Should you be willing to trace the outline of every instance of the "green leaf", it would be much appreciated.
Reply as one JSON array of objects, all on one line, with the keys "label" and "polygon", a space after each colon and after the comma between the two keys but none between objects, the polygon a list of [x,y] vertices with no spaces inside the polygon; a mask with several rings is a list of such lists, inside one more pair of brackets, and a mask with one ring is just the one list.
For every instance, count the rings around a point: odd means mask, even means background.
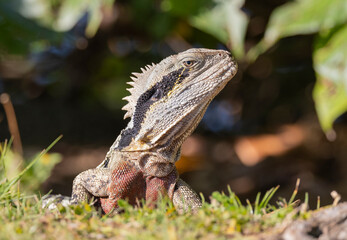
[{"label": "green leaf", "polygon": [[182,0],[163,0],[161,3],[161,8],[163,11],[172,13],[174,15],[184,17],[190,16],[199,12],[200,9],[208,4],[210,4],[211,0],[188,0],[190,1]]},{"label": "green leaf", "polygon": [[109,9],[112,7],[114,0],[101,0],[97,1],[93,0],[65,0],[62,4],[58,15],[56,27],[61,30],[65,31],[71,29],[83,15],[87,12],[89,13],[89,18],[86,33],[87,37],[92,37],[96,32],[99,27],[102,20],[103,12],[102,14],[102,9]]},{"label": "green leaf", "polygon": [[290,36],[300,34],[309,34],[324,30],[330,29],[336,25],[344,23],[347,19],[347,2],[344,0],[299,0],[297,1],[288,3],[281,7],[277,8],[271,16],[268,27],[265,34],[265,40],[271,42],[277,41],[280,37]]},{"label": "green leaf", "polygon": [[244,49],[244,41],[247,27],[249,20],[245,13],[241,11],[241,8],[244,4],[244,0],[219,0],[216,5],[213,9],[207,10],[200,14],[196,16],[190,17],[190,24],[197,28],[214,36],[222,42],[226,44],[230,41],[231,50],[236,58],[242,58],[245,52]]},{"label": "green leaf", "polygon": [[319,35],[316,41],[316,46],[313,57],[317,80],[314,90],[313,95],[319,120],[324,131],[328,131],[332,129],[333,121],[347,110],[347,26],[344,26],[332,35],[325,36]]},{"label": "green leaf", "polygon": [[261,54],[272,46],[281,38],[301,34],[310,34],[330,29],[337,25],[345,23],[347,20],[347,0],[297,0],[283,5],[275,9],[270,18],[263,40],[248,52],[248,58],[253,61]]},{"label": "green leaf", "polygon": [[65,31],[71,29],[83,15],[86,12],[87,8],[88,1],[78,0],[64,0],[59,10],[59,13],[56,22],[56,28],[59,30]]},{"label": "green leaf", "polygon": [[[281,38],[301,34],[306,34],[319,33],[316,43],[314,54],[314,67],[316,72],[317,80],[313,94],[316,106],[316,110],[323,130],[327,132],[332,129],[332,125],[336,118],[346,111],[347,106],[347,29],[345,25],[347,21],[347,1],[343,0],[297,0],[276,8],[271,16],[263,39],[254,47],[248,52],[247,57],[250,62],[254,61],[257,57],[271,47]],[[338,26],[345,26],[340,28]]]},{"label": "green leaf", "polygon": [[90,37],[95,35],[101,23],[103,15],[101,11],[102,3],[101,1],[92,1],[89,7],[89,13],[90,15],[89,22],[86,29],[86,35]]},{"label": "green leaf", "polygon": [[0,1],[0,47],[5,50],[5,52],[12,54],[25,54],[29,51],[30,43],[41,40],[49,41],[53,43],[57,43],[62,39],[62,35],[55,32],[40,25],[34,21],[26,18],[21,15],[13,8],[9,2],[4,1]]}]

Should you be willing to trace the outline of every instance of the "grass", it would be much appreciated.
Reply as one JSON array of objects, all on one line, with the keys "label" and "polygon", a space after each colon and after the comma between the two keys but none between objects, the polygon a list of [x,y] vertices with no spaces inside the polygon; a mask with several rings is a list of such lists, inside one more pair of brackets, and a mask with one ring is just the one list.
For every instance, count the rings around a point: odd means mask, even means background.
[{"label": "grass", "polygon": [[[9,197],[11,192],[10,190],[24,175],[26,173],[31,169],[32,169],[33,165],[43,158],[48,152],[62,137],[63,136],[60,136],[55,140],[45,149],[40,153],[36,155],[30,163],[10,180],[6,177],[7,173],[6,172],[7,167],[6,164],[7,155],[12,151],[10,149],[12,141],[11,139],[8,143],[7,141],[2,145],[0,145],[0,155],[1,171],[1,175],[0,175],[2,178],[0,186],[0,201],[1,201]],[[45,169],[41,169],[41,171],[49,170],[44,168]],[[48,165],[50,169],[54,166]],[[32,177],[34,181],[35,176],[32,176]],[[13,155],[18,158],[19,156]],[[11,162],[11,159],[7,160]],[[56,163],[55,161],[54,164]]]},{"label": "grass", "polygon": [[[269,204],[258,208],[259,212],[255,214],[255,205],[240,205],[238,198],[234,195],[214,192],[211,203],[204,203],[202,208],[195,213],[178,214],[170,202],[166,200],[161,201],[158,207],[153,209],[146,206],[140,207],[132,207],[125,201],[121,201],[120,205],[124,213],[111,217],[102,215],[92,207],[85,203],[77,206],[66,207],[60,206],[57,210],[51,211],[41,208],[40,198],[34,196],[15,198],[1,203],[0,216],[0,230],[2,239],[106,239],[116,237],[120,239],[216,239],[222,239],[230,237],[246,239],[251,239],[252,235],[268,231],[280,224],[290,216],[290,220],[302,216],[292,205],[276,208]],[[274,189],[269,191],[273,193]]]},{"label": "grass", "polygon": [[153,209],[145,204],[141,207],[132,207],[125,201],[120,201],[119,205],[122,209],[122,213],[114,216],[101,215],[98,211],[85,202],[75,206],[65,207],[59,205],[57,210],[51,211],[41,208],[41,198],[36,194],[28,194],[22,193],[17,184],[26,172],[45,155],[58,139],[38,155],[16,176],[10,180],[4,178],[6,168],[4,159],[10,151],[10,144],[6,143],[1,146],[0,164],[3,178],[0,188],[0,239],[128,239],[224,239],[228,238],[239,239],[254,239],[259,234],[270,234],[280,230],[282,225],[299,218],[306,218],[310,213],[304,208],[299,209],[295,200],[298,184],[289,201],[281,199],[274,205],[269,203],[279,187],[272,188],[262,196],[259,192],[253,204],[248,200],[246,204],[242,204],[239,198],[229,189],[228,194],[217,192],[212,194],[210,203],[204,201],[202,208],[194,213],[179,214],[169,200],[165,199],[158,203],[157,208]]}]

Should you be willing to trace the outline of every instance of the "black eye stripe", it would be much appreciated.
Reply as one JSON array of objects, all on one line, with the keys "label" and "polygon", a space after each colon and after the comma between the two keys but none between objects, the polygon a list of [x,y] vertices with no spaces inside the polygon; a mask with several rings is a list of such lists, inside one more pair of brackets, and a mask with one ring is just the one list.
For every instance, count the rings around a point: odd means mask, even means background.
[{"label": "black eye stripe", "polygon": [[141,105],[149,100],[153,95],[156,91],[156,89],[155,88],[151,88],[151,89],[142,94],[139,98],[137,102],[137,105],[135,106]]},{"label": "black eye stripe", "polygon": [[152,95],[150,99],[150,100],[155,101],[156,101],[162,98],[163,94],[162,96],[162,90],[159,88],[157,88]]},{"label": "black eye stripe", "polygon": [[[121,133],[121,137],[117,149],[121,149],[127,146],[131,143],[132,138],[136,136],[139,132],[146,113],[152,104],[165,96],[172,90],[175,85],[180,83],[189,76],[189,69],[183,68],[183,67],[179,69],[168,74],[163,77],[161,81],[157,83],[148,90],[141,95],[138,100],[136,104],[135,111],[133,117],[133,127],[129,129],[123,130]],[[152,99],[152,95],[153,96],[157,94],[157,89],[159,95]]]}]

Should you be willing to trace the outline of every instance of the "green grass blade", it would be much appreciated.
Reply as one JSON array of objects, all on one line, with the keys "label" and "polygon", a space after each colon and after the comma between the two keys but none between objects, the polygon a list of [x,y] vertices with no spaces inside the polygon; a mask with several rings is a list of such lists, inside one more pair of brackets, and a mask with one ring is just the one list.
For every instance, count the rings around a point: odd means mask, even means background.
[{"label": "green grass blade", "polygon": [[317,204],[316,209],[318,210],[320,207],[320,196],[317,196]]},{"label": "green grass blade", "polygon": [[49,151],[62,137],[62,135],[61,135],[56,139],[45,149],[32,160],[25,169],[22,170],[16,177],[11,180],[3,190],[3,191],[0,196],[0,199],[2,199],[8,192],[13,185],[16,184],[25,173],[27,171],[39,160],[41,159],[41,157]]},{"label": "green grass blade", "polygon": [[0,156],[0,160],[2,167],[2,168],[4,172],[4,176],[6,176],[6,170],[5,161],[5,157],[8,151],[9,151],[13,141],[13,140],[12,136],[9,141],[5,140],[3,147],[0,143],[0,152],[1,152]]},{"label": "green grass blade", "polygon": [[260,209],[259,204],[260,196],[261,198],[261,194],[262,193],[258,192],[256,198],[254,206],[254,214],[259,214]]},{"label": "green grass blade", "polygon": [[309,200],[309,196],[307,192],[305,194],[305,198],[304,202],[306,205],[307,206],[308,206]]},{"label": "green grass blade", "polygon": [[253,209],[251,202],[250,203],[249,199],[246,199],[247,206],[250,214],[254,214],[255,213],[255,209]]},{"label": "green grass blade", "polygon": [[296,182],[296,185],[292,195],[288,203],[288,205],[291,205],[293,203],[296,196],[298,192],[298,190],[300,183],[300,179],[298,178]]},{"label": "green grass blade", "polygon": [[266,208],[266,207],[273,196],[276,192],[278,190],[279,186],[274,187],[276,188],[272,188],[266,192],[260,204],[259,203],[259,208]]}]

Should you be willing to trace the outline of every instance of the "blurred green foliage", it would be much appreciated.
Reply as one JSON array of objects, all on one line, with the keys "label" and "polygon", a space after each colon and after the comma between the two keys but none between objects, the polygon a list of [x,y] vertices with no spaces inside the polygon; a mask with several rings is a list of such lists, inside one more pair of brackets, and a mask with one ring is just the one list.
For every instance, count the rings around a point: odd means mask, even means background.
[{"label": "blurred green foliage", "polygon": [[[245,8],[246,0],[200,0],[183,1],[167,0],[159,1],[145,0],[141,1],[133,0],[126,3],[109,0],[96,1],[92,0],[16,0],[12,1],[0,0],[0,59],[13,59],[13,55],[25,58],[26,54],[41,53],[32,64],[35,72],[42,74],[38,80],[42,85],[54,82],[41,79],[59,77],[63,83],[54,85],[57,89],[50,91],[72,92],[73,83],[68,79],[52,73],[66,61],[76,49],[85,49],[101,28],[115,29],[103,44],[108,46],[113,55],[109,57],[102,56],[106,60],[102,63],[93,55],[93,66],[86,66],[85,76],[81,74],[81,79],[91,76],[87,81],[91,84],[84,87],[85,99],[88,103],[89,93],[96,97],[102,105],[108,108],[118,108],[122,103],[118,99],[126,94],[122,89],[127,75],[141,66],[145,59],[153,61],[151,54],[159,49],[158,45],[165,41],[174,51],[179,51],[187,47],[200,46],[212,48],[219,47],[218,42],[224,44],[240,62],[250,64],[277,43],[280,39],[296,35],[311,34],[315,35],[312,57],[317,80],[313,95],[318,116],[323,130],[328,131],[332,129],[333,121],[347,110],[347,73],[346,44],[347,2],[343,0],[302,0],[290,1],[274,9],[271,14],[266,28],[261,38],[246,45],[252,13]],[[138,62],[138,55],[129,56],[129,52],[134,49],[146,56]],[[158,56],[164,56],[173,52],[167,51]],[[116,75],[122,82],[113,82]],[[83,29],[83,33],[77,34],[73,32]],[[95,67],[99,67],[100,72],[95,72]],[[86,16],[86,22],[80,21]],[[119,21],[119,26],[113,23]],[[84,27],[77,27],[84,24]]]},{"label": "blurred green foliage", "polygon": [[63,136],[59,136],[53,143],[40,153],[35,156],[29,163],[24,162],[23,158],[17,153],[11,151],[11,141],[2,143],[0,143],[0,201],[11,198],[17,195],[19,196],[23,193],[19,189],[19,181],[26,194],[36,192],[40,189],[41,184],[49,177],[54,166],[61,161],[61,155],[54,153],[49,155],[48,152]]},{"label": "blurred green foliage", "polygon": [[44,42],[48,42],[51,44],[57,44],[61,39],[61,35],[53,30],[47,28],[40,25],[36,22],[30,19],[24,17],[18,10],[18,6],[12,1],[1,0],[0,3],[0,42],[1,52],[13,54],[25,54],[30,50],[31,43],[39,41]]},{"label": "blurred green foliage", "polygon": [[53,0],[36,0],[32,1],[24,0],[14,0],[14,1],[0,0],[0,30],[1,34],[0,41],[0,45],[7,53],[16,54],[26,54],[38,44],[43,46],[58,45],[62,40],[63,36],[62,32],[70,30],[87,11],[89,15],[86,30],[86,35],[90,37],[94,36],[101,22],[103,11],[109,10],[112,6],[114,0],[103,0],[97,1],[91,0],[87,1],[83,0],[65,0],[61,1]]},{"label": "blurred green foliage", "polygon": [[279,7],[272,13],[263,39],[253,48],[248,53],[248,58],[252,61],[272,46],[281,38],[303,34],[316,34],[315,39],[316,44],[313,50],[313,62],[317,79],[313,95],[316,105],[316,110],[323,130],[328,131],[332,129],[333,121],[347,110],[347,33],[346,29],[347,19],[347,1],[343,0],[296,0]]},{"label": "blurred green foliage", "polygon": [[[317,38],[313,57],[317,80],[314,91],[314,97],[316,104],[316,108],[323,130],[331,130],[334,120],[347,110],[347,26],[345,23],[344,25],[335,27],[329,31],[321,33]],[[344,14],[347,15],[347,6],[346,11]]]},{"label": "blurred green foliage", "polygon": [[191,24],[196,27],[216,37],[221,41],[229,46],[233,52],[234,56],[239,59],[244,58],[245,51],[244,47],[244,43],[248,24],[249,20],[247,16],[241,9],[243,7],[245,0],[221,0],[216,3],[218,4],[212,9],[205,9],[204,12],[196,16],[191,17]]}]

